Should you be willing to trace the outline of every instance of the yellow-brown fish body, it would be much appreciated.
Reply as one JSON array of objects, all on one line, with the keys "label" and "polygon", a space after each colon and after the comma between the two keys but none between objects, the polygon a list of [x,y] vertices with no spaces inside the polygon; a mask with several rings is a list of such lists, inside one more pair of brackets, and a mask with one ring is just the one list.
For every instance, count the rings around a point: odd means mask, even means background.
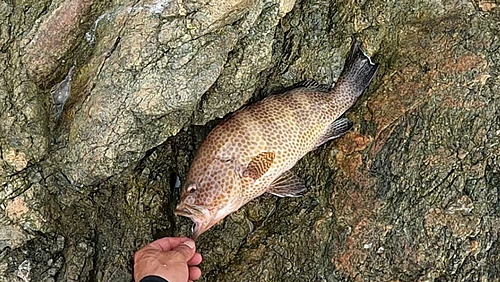
[{"label": "yellow-brown fish body", "polygon": [[343,71],[334,88],[330,91],[314,82],[309,81],[302,86],[281,94],[272,96],[237,111],[213,129],[200,147],[192,164],[183,188],[180,202],[176,210],[176,214],[192,218],[195,224],[193,236],[195,238],[225,217],[253,199],[267,192],[280,196],[298,196],[306,189],[301,180],[288,171],[307,153],[327,141],[341,136],[350,130],[352,123],[345,118],[339,119],[342,114],[351,107],[368,86],[375,74],[378,67],[361,51],[359,41],[355,40]]}]

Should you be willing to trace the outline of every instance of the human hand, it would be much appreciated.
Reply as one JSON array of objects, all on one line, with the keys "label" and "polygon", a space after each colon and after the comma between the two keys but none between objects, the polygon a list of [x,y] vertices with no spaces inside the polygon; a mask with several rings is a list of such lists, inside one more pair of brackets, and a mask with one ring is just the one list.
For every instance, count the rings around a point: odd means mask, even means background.
[{"label": "human hand", "polygon": [[201,271],[197,266],[202,260],[201,254],[196,253],[195,242],[189,238],[183,237],[167,237],[155,241],[144,247],[135,253],[134,258],[134,280],[138,282],[143,278],[150,275],[155,275],[161,277],[170,282],[189,282],[201,278]]}]

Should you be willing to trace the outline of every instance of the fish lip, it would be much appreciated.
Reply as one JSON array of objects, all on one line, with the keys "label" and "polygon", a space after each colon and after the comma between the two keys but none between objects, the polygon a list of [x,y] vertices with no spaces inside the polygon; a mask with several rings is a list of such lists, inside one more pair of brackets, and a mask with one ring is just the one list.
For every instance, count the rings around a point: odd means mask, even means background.
[{"label": "fish lip", "polygon": [[183,204],[182,207],[180,207],[178,206],[174,212],[175,215],[191,218],[198,216],[203,216],[204,214],[202,210],[198,207],[191,205],[187,204]]},{"label": "fish lip", "polygon": [[191,217],[195,215],[190,211],[190,210],[186,208],[181,208],[183,209],[176,209],[174,212],[175,215],[186,217]]}]

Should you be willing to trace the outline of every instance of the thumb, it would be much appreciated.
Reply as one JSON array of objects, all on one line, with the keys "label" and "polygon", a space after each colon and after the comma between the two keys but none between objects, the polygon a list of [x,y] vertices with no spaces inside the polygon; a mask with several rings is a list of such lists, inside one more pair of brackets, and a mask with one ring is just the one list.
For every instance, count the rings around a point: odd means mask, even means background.
[{"label": "thumb", "polygon": [[195,242],[192,240],[187,240],[179,245],[173,249],[182,259],[183,260],[187,262],[188,261],[194,256],[196,250],[195,246]]}]

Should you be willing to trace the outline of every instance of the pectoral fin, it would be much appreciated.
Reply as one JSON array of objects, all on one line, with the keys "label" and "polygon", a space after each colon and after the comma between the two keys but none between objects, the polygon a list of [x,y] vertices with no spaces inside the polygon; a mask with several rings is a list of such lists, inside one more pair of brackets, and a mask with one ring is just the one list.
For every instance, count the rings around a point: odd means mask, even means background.
[{"label": "pectoral fin", "polygon": [[273,163],[275,157],[275,153],[273,152],[263,152],[258,155],[252,158],[252,159],[245,170],[243,172],[243,177],[248,177],[254,180],[256,180],[266,173],[269,169]]},{"label": "pectoral fin", "polygon": [[353,125],[351,121],[346,118],[341,118],[332,123],[325,131],[319,141],[316,145],[316,147],[318,147],[330,140],[340,137],[350,131]]},{"label": "pectoral fin", "polygon": [[302,180],[291,172],[289,171],[284,173],[271,184],[268,189],[267,192],[280,197],[297,197],[301,196],[303,192],[307,190],[305,185]]}]

